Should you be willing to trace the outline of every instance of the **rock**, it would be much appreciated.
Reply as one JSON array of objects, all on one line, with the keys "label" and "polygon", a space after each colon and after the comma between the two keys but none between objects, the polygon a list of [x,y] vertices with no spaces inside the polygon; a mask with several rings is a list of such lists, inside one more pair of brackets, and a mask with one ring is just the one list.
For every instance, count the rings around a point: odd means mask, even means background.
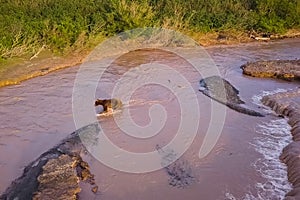
[{"label": "rock", "polygon": [[288,176],[288,180],[293,184],[293,188],[290,192],[286,194],[285,200],[300,199],[300,143],[299,139],[300,131],[300,100],[300,88],[293,91],[284,92],[276,94],[263,97],[262,101],[265,105],[270,107],[276,112],[281,115],[284,115],[290,118],[288,122],[292,128],[291,133],[294,141],[284,148],[282,153],[279,158],[287,165]]},{"label": "rock", "polygon": [[33,200],[48,200],[52,199],[71,200],[76,200],[77,198],[76,196],[81,190],[79,186],[79,178],[77,175],[75,167],[77,166],[78,160],[67,155],[62,155],[55,159],[50,159],[43,167],[43,171],[38,177],[39,186],[38,187],[38,192],[34,193]]},{"label": "rock", "polygon": [[236,104],[244,104],[244,100],[243,102],[238,95],[239,91],[232,85],[226,80],[218,76],[213,76],[200,80],[200,91],[204,93],[210,97],[214,98],[221,102],[225,104],[228,102]]},{"label": "rock", "polygon": [[264,61],[250,62],[245,64],[241,66],[242,69],[244,74],[247,75],[255,77],[268,78],[277,78],[287,80],[300,80],[300,60],[273,60],[269,61]]},{"label": "rock", "polygon": [[199,91],[200,91],[205,95],[220,103],[221,103],[236,111],[253,116],[256,116],[263,117],[264,115],[258,112],[242,106],[240,105],[245,103],[241,100],[239,96],[239,91],[232,85],[226,80],[218,76],[212,76],[204,79],[200,80],[200,86]]},{"label": "rock", "polygon": [[188,162],[180,158],[176,161],[176,154],[173,150],[167,149],[169,150],[164,150],[158,145],[157,144],[156,149],[158,152],[162,157],[161,164],[164,168],[167,173],[169,177],[168,181],[170,186],[181,188],[185,188],[190,185],[194,183],[196,179],[192,173],[192,170]]},{"label": "rock", "polygon": [[91,184],[95,185],[94,178],[90,171],[88,163],[82,160],[81,155],[85,154],[86,150],[81,141],[83,140],[92,144],[97,144],[97,135],[99,132],[99,128],[97,123],[93,123],[74,132],[60,143],[51,149],[44,153],[38,158],[27,166],[24,170],[23,175],[14,181],[12,183],[0,197],[1,200],[25,200],[32,199],[36,200],[59,199],[65,200],[66,199],[70,200],[77,199],[77,195],[81,190],[79,183],[81,181],[85,181]]},{"label": "rock", "polygon": [[266,37],[254,37],[255,40],[260,41],[270,41],[270,38]]},{"label": "rock", "polygon": [[92,189],[92,191],[93,193],[97,193],[98,189],[98,186],[94,186]]}]

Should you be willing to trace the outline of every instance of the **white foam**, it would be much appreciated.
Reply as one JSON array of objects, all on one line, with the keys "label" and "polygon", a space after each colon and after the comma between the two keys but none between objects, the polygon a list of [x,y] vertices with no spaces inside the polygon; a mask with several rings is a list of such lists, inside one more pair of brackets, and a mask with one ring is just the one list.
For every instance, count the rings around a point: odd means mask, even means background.
[{"label": "white foam", "polygon": [[262,105],[261,100],[264,96],[271,95],[283,92],[287,92],[289,90],[285,89],[279,88],[278,89],[270,91],[261,90],[259,93],[260,94],[255,95],[252,97],[253,103],[257,104],[258,105]]},{"label": "white foam", "polygon": [[282,163],[279,159],[281,153],[283,148],[289,144],[292,140],[290,133],[290,127],[288,124],[286,119],[278,119],[267,122],[263,122],[257,125],[256,131],[260,135],[257,137],[253,139],[255,140],[251,144],[255,149],[258,152],[262,155],[262,158],[257,159],[253,166],[261,175],[266,181],[262,183],[257,183],[256,187],[258,190],[260,199],[268,200],[267,199],[273,200],[278,199],[283,199],[286,193],[291,190],[291,184],[288,182],[286,165]]},{"label": "white foam", "polygon": [[117,110],[109,109],[108,110],[107,112],[102,112],[95,115],[98,117],[105,117],[112,116],[113,115],[121,112],[121,110]]},{"label": "white foam", "polygon": [[283,92],[287,92],[289,90],[279,88],[278,89],[271,91],[267,91],[261,90],[259,93],[259,94],[253,96],[252,99],[253,103],[263,108],[265,112],[270,113],[274,112],[268,107],[263,105],[261,101],[264,96],[266,96],[271,95]]},{"label": "white foam", "polygon": [[241,198],[237,198],[232,194],[230,192],[226,192],[225,195],[225,199],[223,200],[257,200],[257,198],[249,192],[249,194],[247,194],[243,197]]},{"label": "white foam", "polygon": [[[254,187],[256,192],[254,193],[249,192],[249,193],[244,195],[244,197],[237,199],[247,200],[279,200],[284,199],[285,194],[291,190],[292,188],[291,184],[288,182],[286,165],[280,161],[279,157],[284,147],[288,145],[292,141],[292,137],[290,133],[290,127],[288,124],[286,119],[277,119],[266,122],[262,122],[256,126],[256,131],[259,136],[255,137],[253,141],[250,145],[253,146],[256,151],[262,155],[262,157],[257,159],[253,165],[254,169],[266,180],[260,183],[256,183]],[[260,94],[256,95],[252,97],[253,103],[263,107],[261,100],[263,96],[275,94],[281,92],[285,92],[288,90],[282,89],[278,89],[273,91],[261,91]],[[236,200],[237,198],[234,195],[227,191],[225,194],[225,200]],[[267,111],[272,112],[268,107],[264,107]]]}]

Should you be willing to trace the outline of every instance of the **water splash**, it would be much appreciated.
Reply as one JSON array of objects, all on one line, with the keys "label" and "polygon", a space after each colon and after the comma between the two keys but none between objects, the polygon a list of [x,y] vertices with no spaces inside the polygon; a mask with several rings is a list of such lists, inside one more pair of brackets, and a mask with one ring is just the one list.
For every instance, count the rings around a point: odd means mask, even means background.
[{"label": "water splash", "polygon": [[271,91],[260,91],[260,93],[256,95],[255,94],[252,98],[253,103],[264,109],[265,112],[268,113],[272,113],[273,111],[268,107],[264,105],[263,105],[261,101],[264,96],[272,95],[283,92],[287,92],[289,90],[279,88],[278,89]]},{"label": "water splash", "polygon": [[[237,198],[232,194],[228,191],[226,191],[225,196],[225,200],[234,200],[238,199],[247,200],[279,200],[284,199],[286,193],[292,189],[291,184],[288,182],[286,165],[285,165],[278,159],[284,147],[288,145],[292,141],[292,137],[290,133],[290,128],[291,128],[288,124],[286,119],[276,119],[265,122],[262,122],[256,126],[256,132],[258,135],[250,144],[256,151],[262,155],[262,157],[258,158],[253,165],[254,169],[266,180],[264,182],[260,182],[255,184],[255,188],[257,192],[254,193],[250,192],[246,194],[241,198]],[[253,103],[257,105],[262,107],[265,111],[270,113],[274,111],[262,105],[261,100],[264,96],[284,92],[288,91],[284,89],[277,89],[272,91],[261,91],[260,94],[256,95],[252,97]]]},{"label": "water splash", "polygon": [[252,166],[260,173],[262,177],[266,179],[266,182],[262,183],[257,183],[256,187],[258,190],[258,199],[273,199],[271,200],[279,199],[283,199],[286,193],[291,190],[291,186],[287,179],[287,172],[286,165],[280,162],[279,157],[281,153],[283,148],[289,144],[292,140],[290,133],[290,127],[288,124],[286,119],[276,119],[269,122],[263,122],[260,124],[258,124],[256,132],[259,133],[259,136],[255,138],[253,143],[250,144],[255,148],[255,150],[260,153],[264,157],[258,159]]},{"label": "water splash", "polygon": [[285,119],[277,119],[266,122],[262,122],[259,124],[257,126],[256,132],[259,134],[250,145],[252,145],[256,151],[262,155],[262,157],[256,160],[256,161],[253,165],[254,169],[259,172],[261,176],[265,179],[265,182],[255,183],[256,194],[250,192],[241,198],[237,198],[229,192],[225,192],[225,200],[234,200],[238,199],[247,200],[279,200],[284,199],[285,194],[291,190],[291,186],[287,179],[287,173],[286,166],[280,162],[279,157],[281,153],[283,148],[289,144],[292,140],[290,133],[290,127]]}]

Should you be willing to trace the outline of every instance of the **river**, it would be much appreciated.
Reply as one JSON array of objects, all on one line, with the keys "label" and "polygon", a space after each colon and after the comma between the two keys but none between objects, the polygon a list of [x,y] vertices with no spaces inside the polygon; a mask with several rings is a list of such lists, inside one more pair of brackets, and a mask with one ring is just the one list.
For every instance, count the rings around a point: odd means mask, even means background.
[{"label": "river", "polygon": [[[271,114],[263,118],[250,116],[227,109],[225,123],[220,137],[214,148],[205,158],[199,159],[198,154],[206,133],[211,116],[209,109],[211,100],[197,91],[197,98],[200,109],[200,117],[199,128],[191,146],[180,159],[187,164],[193,175],[193,181],[185,187],[172,186],[167,171],[162,169],[154,172],[138,174],[125,173],[109,168],[91,157],[87,157],[100,191],[94,195],[84,193],[79,194],[82,199],[209,199],[273,199],[282,199],[291,187],[287,181],[285,166],[279,162],[278,157],[283,147],[290,142],[289,126],[286,121]],[[72,112],[72,95],[74,82],[79,66],[75,66],[32,79],[17,85],[0,88],[1,123],[0,144],[0,194],[16,178],[20,176],[24,167],[38,156],[52,147],[76,129]],[[300,51],[300,39],[288,39],[280,41],[267,43],[256,43],[227,46],[216,46],[206,48],[224,78],[231,82],[240,92],[240,96],[248,106],[257,110],[262,108],[258,100],[264,95],[274,92],[288,90],[299,86],[298,83],[269,79],[258,79],[242,75],[241,65],[249,61],[273,59],[299,59]],[[139,140],[126,135],[116,126],[112,117],[107,116],[98,118],[101,124],[108,132],[108,137],[120,147],[133,152],[145,152],[153,150],[156,144],[164,145],[173,138],[178,128],[180,111],[176,97],[165,88],[157,85],[148,85],[138,89],[133,95],[130,107],[131,115],[135,122],[141,126],[147,125],[149,121],[148,110],[155,103],[159,103],[164,106],[168,114],[165,126],[158,135],[147,140]],[[97,89],[96,94],[100,97],[111,89],[110,80],[120,75],[120,69],[124,71],[124,66],[130,66],[160,61],[185,74],[196,92],[200,78],[197,72],[190,70],[188,64],[168,53],[157,50],[142,50],[127,53],[112,64],[112,68]]]}]

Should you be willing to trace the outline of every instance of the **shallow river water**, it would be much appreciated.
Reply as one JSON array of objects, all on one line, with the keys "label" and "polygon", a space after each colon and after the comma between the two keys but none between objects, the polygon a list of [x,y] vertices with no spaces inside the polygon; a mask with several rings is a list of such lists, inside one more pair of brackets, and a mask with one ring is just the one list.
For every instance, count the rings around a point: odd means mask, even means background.
[{"label": "shallow river water", "polygon": [[[191,181],[184,185],[172,184],[172,175],[163,169],[154,172],[135,174],[117,171],[108,167],[91,157],[86,158],[91,166],[91,170],[95,175],[96,182],[99,186],[99,192],[93,195],[84,193],[79,194],[82,199],[211,199],[263,199],[282,199],[291,187],[287,181],[285,166],[279,162],[278,157],[283,147],[287,145],[291,139],[289,132],[289,127],[285,119],[279,118],[271,113],[263,118],[250,116],[227,109],[225,123],[218,141],[212,150],[205,158],[199,159],[198,154],[211,119],[210,108],[211,100],[199,92],[196,92],[200,113],[199,128],[192,144],[178,161],[192,174]],[[38,156],[52,147],[75,130],[72,109],[72,95],[74,82],[79,65],[26,81],[19,85],[0,88],[0,169],[1,173],[0,182],[0,194],[16,178],[20,176],[24,167]],[[300,51],[300,39],[289,39],[271,43],[257,43],[228,46],[210,47],[206,49],[216,64],[222,76],[233,84],[240,92],[240,96],[250,108],[268,113],[260,104],[259,99],[264,95],[274,92],[278,92],[298,87],[298,83],[288,82],[278,80],[253,78],[242,75],[241,65],[249,61],[273,59],[299,59]],[[152,84],[137,89],[133,94],[129,105],[131,118],[140,126],[145,126],[150,122],[148,111],[151,106],[158,103],[164,107],[168,116],[164,127],[160,130],[159,134],[146,140],[135,139],[124,134],[116,125],[113,118],[109,116],[97,117],[101,125],[107,132],[107,137],[121,148],[134,152],[144,152],[153,151],[157,145],[163,146],[169,142],[177,131],[180,120],[180,112],[179,103],[175,96],[167,89],[158,85]],[[113,80],[126,71],[126,66],[130,67],[150,63],[162,63],[172,67],[187,77],[194,90],[198,90],[200,77],[188,64],[172,54],[158,50],[143,50],[127,53],[112,64],[110,69],[99,84],[95,96],[105,98],[111,89]],[[139,79],[139,76],[132,74],[132,79]]]}]

